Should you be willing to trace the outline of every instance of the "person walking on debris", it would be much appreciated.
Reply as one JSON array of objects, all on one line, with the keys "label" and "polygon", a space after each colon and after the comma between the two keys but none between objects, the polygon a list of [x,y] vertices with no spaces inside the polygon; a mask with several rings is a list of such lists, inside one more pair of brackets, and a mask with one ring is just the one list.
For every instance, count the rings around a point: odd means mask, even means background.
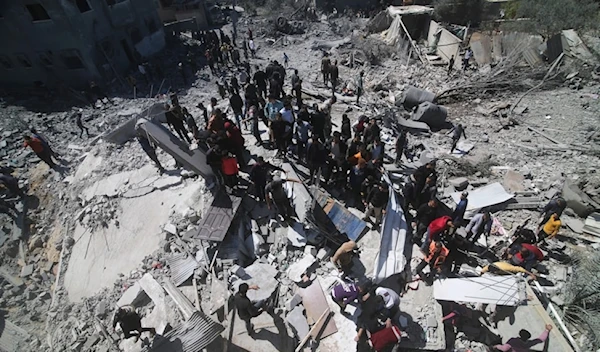
[{"label": "person walking on debris", "polygon": [[561,226],[561,222],[560,217],[557,213],[553,213],[545,224],[541,229],[538,234],[537,244],[538,243],[542,242],[546,245],[546,239],[551,239],[555,237],[558,233]]},{"label": "person walking on debris", "polygon": [[231,108],[232,108],[236,122],[238,128],[242,128],[242,121],[244,117],[243,114],[243,110],[244,104],[243,100],[237,91],[232,91],[232,94],[229,100]]},{"label": "person walking on debris", "polygon": [[85,131],[87,137],[89,137],[90,136],[88,128],[83,125],[82,118],[83,116],[81,108],[75,115],[76,124],[77,126],[80,130],[79,138],[81,138],[84,131]]},{"label": "person walking on debris", "polygon": [[30,147],[39,158],[47,164],[50,168],[54,168],[58,165],[52,160],[52,156],[48,147],[44,146],[43,142],[39,139],[28,135],[24,135],[24,140],[23,147]]},{"label": "person walking on debris", "polygon": [[401,164],[401,161],[404,150],[407,144],[407,134],[405,130],[403,128],[399,134],[396,140],[395,146],[396,152],[395,164],[398,166]]},{"label": "person walking on debris", "polygon": [[[417,274],[422,281],[428,286],[432,285],[435,276],[443,271],[445,267],[444,265],[450,251],[439,241],[431,241],[424,252],[425,256],[417,266],[413,274]],[[426,266],[430,266],[430,275],[423,274],[423,270]]]},{"label": "person walking on debris", "polygon": [[154,147],[152,145],[145,131],[140,127],[144,123],[148,121],[144,119],[139,119],[136,124],[135,128],[136,134],[136,138],[138,142],[144,151],[148,156],[155,164],[158,169],[159,173],[161,174],[165,172],[165,170],[159,161]]},{"label": "person walking on debris", "polygon": [[415,202],[416,206],[419,207],[424,204],[437,197],[437,190],[436,179],[434,175],[431,175],[426,178],[425,184],[419,193],[416,193],[416,197]]},{"label": "person walking on debris", "polygon": [[205,123],[205,128],[208,124],[208,112],[206,107],[200,101],[197,106],[202,112],[203,119]]},{"label": "person walking on debris", "polygon": [[296,83],[293,85],[292,92],[295,95],[296,101],[298,108],[301,108],[303,104],[302,95],[302,83],[303,83],[302,79],[298,79]]},{"label": "person walking on debris", "polygon": [[286,68],[288,67],[289,59],[288,55],[284,52],[283,55],[284,67]]},{"label": "person walking on debris", "polygon": [[453,127],[453,129],[449,132],[453,132],[452,139],[452,146],[450,151],[451,155],[456,148],[457,144],[461,137],[467,138],[466,133],[465,135],[465,130],[462,124],[458,124],[457,126]]},{"label": "person walking on debris", "polygon": [[327,152],[324,145],[320,141],[319,139],[313,139],[308,148],[307,155],[307,162],[310,173],[308,184],[317,184],[319,183],[322,172],[327,160]]},{"label": "person walking on debris", "polygon": [[267,182],[270,177],[270,173],[275,170],[282,171],[284,170],[279,167],[275,166],[268,162],[266,162],[262,156],[258,156],[257,161],[253,166],[249,174],[251,180],[254,185],[255,194],[260,201],[265,202],[265,189]]},{"label": "person walking on debris", "polygon": [[55,158],[58,158],[59,156],[52,148],[49,143],[47,137],[46,137],[40,133],[34,128],[30,128],[31,136],[38,139],[42,142],[42,145],[51,153],[49,154]]},{"label": "person walking on debris", "polygon": [[364,204],[367,210],[363,219],[365,221],[370,221],[370,217],[373,215],[375,216],[375,220],[374,227],[377,228],[381,223],[382,218],[386,211],[386,207],[389,199],[389,188],[387,182],[382,182],[378,186],[371,189],[367,196],[366,200]]},{"label": "person walking on debris", "polygon": [[534,346],[545,342],[548,338],[549,334],[553,327],[549,324],[546,324],[545,329],[540,336],[536,339],[531,340],[531,333],[524,329],[519,331],[519,337],[510,338],[505,344],[500,344],[493,346],[496,350],[504,352],[522,352],[529,351]]},{"label": "person walking on debris", "polygon": [[363,85],[363,81],[364,71],[360,71],[359,75],[356,80],[356,103],[358,106],[360,102],[360,98],[364,91]]},{"label": "person walking on debris", "polygon": [[265,72],[263,71],[257,66],[256,71],[253,76],[254,83],[255,83],[258,89],[258,92],[261,97],[267,97],[267,78]]},{"label": "person walking on debris", "polygon": [[449,60],[448,64],[447,71],[448,76],[450,76],[453,70],[455,62],[455,57],[453,54]]},{"label": "person walking on debris", "polygon": [[188,144],[191,144],[191,140],[188,136],[184,125],[183,116],[181,116],[180,106],[174,107],[169,106],[171,105],[165,104],[165,115],[167,123],[179,136],[183,141],[187,141]]},{"label": "person walking on debris", "polygon": [[255,58],[256,56],[256,46],[253,39],[250,39],[248,42],[248,47],[250,50],[252,58]]},{"label": "person walking on debris", "polygon": [[277,151],[276,157],[285,157],[287,153],[288,139],[286,134],[286,130],[294,126],[289,122],[284,120],[281,112],[277,112],[276,115],[275,121],[272,121],[270,125],[271,126],[271,130]]},{"label": "person walking on debris", "polygon": [[542,219],[538,226],[542,226],[547,223],[551,216],[551,215],[556,214],[560,217],[567,205],[565,199],[560,197],[550,201],[550,202],[546,204],[542,211],[541,216]]},{"label": "person walking on debris", "polygon": [[256,141],[255,145],[258,146],[262,146],[263,142],[260,131],[259,126],[259,114],[256,105],[251,105],[248,111],[247,117],[245,121],[250,121],[251,125],[252,135],[255,137]]},{"label": "person walking on debris", "polygon": [[468,192],[464,191],[461,195],[461,196],[460,200],[455,209],[452,215],[453,223],[458,227],[462,226],[464,222],[464,215],[466,211],[466,209],[468,205]]},{"label": "person walking on debris", "polygon": [[474,216],[466,227],[466,239],[474,245],[476,244],[479,238],[483,234],[486,239],[486,244],[491,231],[493,220],[489,212],[485,212],[483,213],[479,213]]},{"label": "person walking on debris", "polygon": [[302,106],[302,107],[298,115],[298,119],[296,123],[296,138],[297,154],[298,160],[306,162],[307,156],[307,148],[309,140],[309,132],[313,129],[309,122],[310,117],[308,112],[306,106]]},{"label": "person walking on debris", "polygon": [[251,324],[251,319],[256,317],[263,313],[264,309],[259,306],[263,303],[259,301],[256,305],[251,302],[247,295],[248,289],[257,290],[260,288],[256,285],[248,285],[247,283],[243,283],[239,285],[238,292],[235,294],[234,299],[235,307],[237,311],[239,318],[244,321],[249,336],[254,338],[255,334],[254,327],[252,323]]},{"label": "person walking on debris", "polygon": [[469,66],[469,62],[473,54],[473,53],[470,48],[467,48],[464,54],[463,59],[463,71],[465,71],[467,70]]},{"label": "person walking on debris", "polygon": [[324,53],[324,55],[321,61],[321,71],[323,78],[323,82],[326,86],[329,80],[330,76],[330,59],[328,53]]},{"label": "person walking on debris", "polygon": [[351,123],[347,114],[343,114],[342,117],[341,134],[341,138],[343,142],[346,142],[351,139],[352,135]]},{"label": "person walking on debris", "polygon": [[333,264],[338,270],[340,272],[346,273],[349,272],[352,266],[352,260],[355,255],[358,254],[358,247],[355,241],[349,240],[341,245],[330,259]]},{"label": "person walking on debris", "polygon": [[126,339],[130,338],[131,336],[135,336],[135,342],[137,342],[143,332],[150,332],[151,338],[156,334],[156,330],[153,328],[146,328],[142,327],[140,315],[136,311],[135,307],[131,305],[127,305],[118,308],[113,319],[112,325],[114,330],[117,324],[119,324],[123,332]]},{"label": "person walking on debris", "polygon": [[299,181],[291,179],[282,179],[278,176],[275,176],[272,181],[267,184],[265,188],[265,197],[268,209],[270,209],[273,202],[276,208],[276,209],[286,222],[290,222],[292,217],[295,212],[291,205],[286,191],[283,186],[284,182],[288,182],[303,183]]},{"label": "person walking on debris", "polygon": [[332,65],[330,67],[330,79],[332,87],[332,95],[335,94],[335,90],[338,84],[339,76],[339,69],[337,64],[337,60],[334,60]]}]

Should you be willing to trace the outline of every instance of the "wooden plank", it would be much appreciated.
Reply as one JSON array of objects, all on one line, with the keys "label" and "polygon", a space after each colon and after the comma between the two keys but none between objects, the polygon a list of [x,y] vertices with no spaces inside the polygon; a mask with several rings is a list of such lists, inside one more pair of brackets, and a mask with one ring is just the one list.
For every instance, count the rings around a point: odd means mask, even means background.
[{"label": "wooden plank", "polygon": [[[298,294],[303,298],[302,302],[306,310],[307,317],[312,321],[317,322],[313,328],[323,324],[323,321],[319,323],[319,319],[325,312],[329,311],[329,306],[328,304],[322,288],[318,280],[315,280],[311,285],[306,288],[298,288]],[[333,319],[328,319],[322,331],[321,338],[324,338],[338,332],[337,327]],[[317,332],[322,330],[319,326]]]}]

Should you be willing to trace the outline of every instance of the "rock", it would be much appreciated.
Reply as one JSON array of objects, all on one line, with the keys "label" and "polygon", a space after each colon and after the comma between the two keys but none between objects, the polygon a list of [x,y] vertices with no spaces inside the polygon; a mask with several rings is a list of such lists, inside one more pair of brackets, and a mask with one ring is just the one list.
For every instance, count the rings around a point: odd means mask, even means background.
[{"label": "rock", "polygon": [[468,179],[464,177],[456,177],[458,178],[453,178],[448,180],[449,183],[458,191],[462,191],[466,189],[468,187],[469,183]]},{"label": "rock", "polygon": [[98,334],[94,334],[88,338],[83,346],[83,351],[88,351],[101,340]]},{"label": "rock", "polygon": [[567,180],[564,184],[562,192],[563,197],[567,203],[567,206],[573,210],[579,217],[585,218],[594,211],[594,208],[599,208],[600,206],[597,204],[588,196],[575,184],[571,181]]},{"label": "rock", "polygon": [[22,277],[26,277],[30,276],[33,272],[35,268],[33,264],[29,264],[31,265],[27,265],[22,268],[20,276]]},{"label": "rock", "polygon": [[64,242],[66,247],[66,248],[70,248],[75,244],[75,240],[71,237],[67,237]]},{"label": "rock", "polygon": [[286,302],[286,307],[287,311],[291,311],[295,307],[302,302],[302,296],[300,296],[297,292],[291,299]]},{"label": "rock", "polygon": [[315,246],[310,245],[306,245],[304,252],[305,254],[309,254],[314,257],[317,255],[317,250]]},{"label": "rock", "polygon": [[41,237],[42,236],[36,236],[30,240],[29,243],[29,251],[32,251],[38,248],[42,248],[44,243]]},{"label": "rock", "polygon": [[177,235],[178,233],[177,227],[173,224],[169,223],[170,224],[165,225],[163,229],[166,232],[173,235]]},{"label": "rock", "polygon": [[324,260],[329,254],[329,249],[325,248],[321,248],[317,253],[316,257],[320,260]]}]

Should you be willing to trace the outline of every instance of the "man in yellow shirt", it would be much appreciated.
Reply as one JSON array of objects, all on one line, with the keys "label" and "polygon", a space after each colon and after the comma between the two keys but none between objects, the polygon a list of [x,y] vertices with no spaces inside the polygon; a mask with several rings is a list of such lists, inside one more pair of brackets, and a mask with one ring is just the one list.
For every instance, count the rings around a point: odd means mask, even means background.
[{"label": "man in yellow shirt", "polygon": [[548,221],[544,225],[538,234],[538,239],[537,243],[541,242],[545,242],[546,238],[550,239],[555,237],[558,233],[561,226],[561,222],[558,213],[553,213]]},{"label": "man in yellow shirt", "polygon": [[503,262],[499,261],[485,266],[480,273],[481,275],[488,272],[497,275],[507,275],[519,273],[525,273],[529,275],[533,279],[535,279],[535,275],[529,271],[522,267],[513,265],[507,262]]}]

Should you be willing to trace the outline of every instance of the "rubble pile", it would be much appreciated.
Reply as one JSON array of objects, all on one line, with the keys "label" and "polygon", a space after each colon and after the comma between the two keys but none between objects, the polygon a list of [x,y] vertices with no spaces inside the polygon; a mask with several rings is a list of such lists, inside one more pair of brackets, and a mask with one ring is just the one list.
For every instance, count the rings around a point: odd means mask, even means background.
[{"label": "rubble pile", "polygon": [[[380,35],[367,33],[366,20],[337,16],[310,22],[270,16],[242,16],[237,33],[253,29],[259,50],[251,65],[265,66],[268,60],[281,60],[284,52],[290,59],[288,71],[296,68],[304,81],[305,104],[320,104],[331,95],[331,87],[323,83],[319,66],[324,51],[340,62],[338,101],[330,107],[333,129],[340,130],[343,113],[354,123],[362,116],[377,118],[386,155],[381,171],[393,189],[382,226],[366,225],[362,204],[353,204],[346,193],[328,185],[304,183],[311,169],[258,144],[252,135],[245,133],[247,150],[286,170],[280,177],[300,180],[299,185],[285,184],[299,220],[285,225],[265,204],[254,199],[247,188],[225,194],[227,206],[222,205],[210,181],[178,166],[167,152],[157,153],[167,172],[158,174],[135,138],[119,145],[104,139],[154,104],[168,102],[166,91],[183,85],[176,63],[183,61],[185,50],[200,55],[199,41],[183,33],[162,57],[171,77],[162,90],[140,84],[140,96],[135,99],[127,87],[111,87],[112,102],[99,101],[93,106],[68,106],[68,97],[60,97],[47,109],[34,99],[7,99],[2,102],[0,153],[1,167],[14,175],[27,195],[22,200],[5,198],[14,204],[0,215],[0,305],[7,321],[23,330],[18,350],[75,351],[150,350],[153,339],[123,340],[119,329],[112,329],[116,308],[131,305],[161,337],[192,321],[191,314],[206,314],[226,341],[239,346],[250,344],[250,350],[292,350],[302,343],[329,350],[363,348],[352,341],[362,307],[335,305],[330,291],[345,280],[333,259],[343,242],[334,237],[361,228],[355,240],[360,254],[353,258],[353,274],[401,294],[399,310],[407,314],[395,322],[405,333],[402,348],[483,350],[492,343],[482,337],[506,337],[513,332],[500,321],[492,321],[496,311],[470,301],[435,301],[435,284],[428,287],[410,274],[423,257],[410,243],[416,210],[391,205],[404,202],[401,193],[414,171],[431,160],[437,160],[437,197],[445,210],[452,212],[462,191],[486,205],[466,210],[474,215],[482,208],[492,213],[493,227],[479,254],[471,251],[458,272],[464,277],[478,277],[484,267],[503,256],[519,230],[526,228],[537,233],[539,210],[560,195],[567,203],[559,236],[543,249],[547,259],[537,271],[540,288],[527,284],[526,294],[562,305],[573,269],[569,259],[600,248],[596,213],[600,207],[600,177],[598,173],[597,74],[571,73],[577,62],[556,71],[540,91],[523,92],[537,86],[549,69],[545,65],[525,72],[507,64],[493,69],[486,66],[448,74],[447,67],[433,65],[382,41]],[[242,282],[256,287],[247,292],[252,301],[269,301],[274,312],[256,317],[258,334],[273,334],[271,346],[250,338],[231,308]],[[215,81],[232,79],[238,72],[215,75],[203,66],[178,93],[180,103],[199,121],[201,112],[196,104],[218,96]],[[53,171],[22,146],[22,135],[33,127],[50,143],[62,164]],[[447,315],[454,311],[485,316],[486,325],[475,318],[457,325]],[[72,114],[81,109],[92,136],[81,138]],[[365,92],[357,105],[354,82],[360,71],[365,71]],[[400,130],[409,132],[404,154],[396,155],[395,143]],[[461,123],[466,135],[452,151],[451,130]],[[387,264],[399,269],[382,280],[371,276]],[[392,211],[404,225],[385,223]],[[383,245],[400,246],[389,255],[380,252]],[[406,99],[411,89],[422,90],[420,97]],[[580,343],[587,343],[581,332],[571,332]],[[240,173],[245,188],[250,184],[247,172]],[[218,106],[228,110],[228,99],[220,99]],[[491,186],[503,193],[485,193]],[[224,341],[212,339],[213,348]],[[322,196],[325,206],[315,200]]]}]

